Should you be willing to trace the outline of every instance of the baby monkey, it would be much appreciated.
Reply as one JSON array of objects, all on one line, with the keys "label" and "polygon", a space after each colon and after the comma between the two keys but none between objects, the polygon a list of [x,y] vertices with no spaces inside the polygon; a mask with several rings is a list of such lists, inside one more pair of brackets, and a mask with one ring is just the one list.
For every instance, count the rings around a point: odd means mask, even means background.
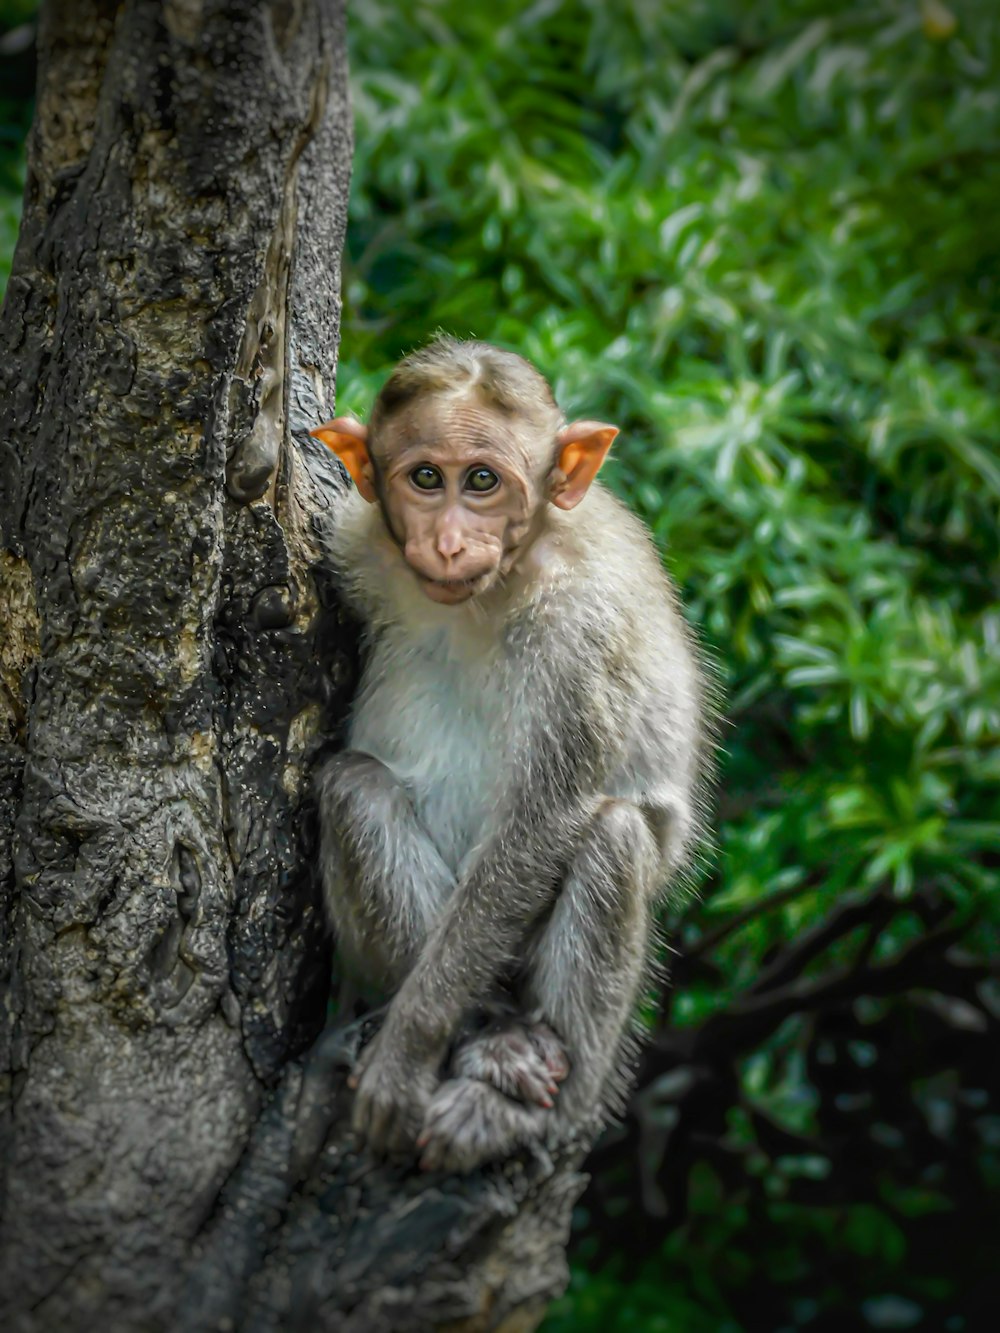
[{"label": "baby monkey", "polygon": [[442,338],[398,364],[378,396],[368,426],[340,417],[312,431],[341,458],[355,485],[338,513],[330,551],[346,597],[367,626],[367,656],[343,751],[328,761],[319,778],[322,876],[345,973],[393,995],[384,1024],[353,1071],[355,1129],[379,1152],[420,1151],[423,1167],[465,1171],[535,1140],[555,1144],[592,1131],[621,1096],[630,1022],[649,958],[653,907],[688,856],[696,832],[703,687],[691,642],[657,553],[643,525],[594,480],[618,429],[599,421],[564,422],[548,383],[526,360],[483,343]]}]

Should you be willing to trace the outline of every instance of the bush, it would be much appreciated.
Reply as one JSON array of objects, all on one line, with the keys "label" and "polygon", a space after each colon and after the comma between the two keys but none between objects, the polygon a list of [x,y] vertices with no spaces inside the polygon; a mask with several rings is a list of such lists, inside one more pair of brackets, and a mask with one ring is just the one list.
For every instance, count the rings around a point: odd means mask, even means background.
[{"label": "bush", "polygon": [[581,1215],[574,1286],[546,1328],[705,1329],[972,1327],[995,1286],[980,1236],[998,1233],[998,993],[990,968],[997,914],[1000,616],[996,605],[1000,318],[995,210],[1000,200],[1000,24],[991,5],[775,3],[459,3],[357,5],[352,32],[357,151],[347,262],[339,408],[364,413],[387,365],[438,326],[521,350],[551,376],[568,413],[604,417],[624,427],[610,481],[652,525],[726,688],[717,852],[700,905],[676,911],[674,983],[627,1123],[604,1143]]}]

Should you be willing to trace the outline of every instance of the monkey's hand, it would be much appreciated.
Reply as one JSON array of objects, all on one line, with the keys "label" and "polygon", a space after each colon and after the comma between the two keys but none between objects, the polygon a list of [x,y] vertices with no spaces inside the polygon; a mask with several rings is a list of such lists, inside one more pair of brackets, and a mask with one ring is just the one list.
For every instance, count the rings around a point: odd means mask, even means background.
[{"label": "monkey's hand", "polygon": [[439,1082],[436,1065],[413,1059],[383,1029],[363,1052],[348,1082],[356,1091],[352,1121],[353,1127],[376,1153],[401,1153],[413,1150],[433,1094]]},{"label": "monkey's hand", "polygon": [[495,1024],[460,1047],[453,1062],[453,1074],[481,1080],[488,1083],[507,1096],[523,1102],[533,1103],[547,1109],[552,1107],[560,1083],[569,1074],[569,1062],[564,1047],[552,1029],[544,1023],[530,1023],[512,1019]]}]

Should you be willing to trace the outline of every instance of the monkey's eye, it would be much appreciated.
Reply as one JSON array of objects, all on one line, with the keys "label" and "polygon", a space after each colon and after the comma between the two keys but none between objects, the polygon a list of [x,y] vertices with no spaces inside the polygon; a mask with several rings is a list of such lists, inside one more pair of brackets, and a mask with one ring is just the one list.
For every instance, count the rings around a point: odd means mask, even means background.
[{"label": "monkey's eye", "polygon": [[493,490],[499,483],[499,478],[493,471],[485,467],[472,469],[467,476],[465,482],[465,488],[477,493],[485,493]]},{"label": "monkey's eye", "polygon": [[443,479],[439,469],[430,465],[420,465],[411,472],[410,478],[414,485],[421,490],[428,491],[439,489],[443,487]]}]

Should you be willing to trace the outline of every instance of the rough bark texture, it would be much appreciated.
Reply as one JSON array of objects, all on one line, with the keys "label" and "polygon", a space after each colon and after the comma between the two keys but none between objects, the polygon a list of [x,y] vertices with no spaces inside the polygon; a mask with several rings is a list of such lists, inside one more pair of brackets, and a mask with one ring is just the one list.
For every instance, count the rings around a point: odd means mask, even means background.
[{"label": "rough bark texture", "polygon": [[454,1181],[379,1166],[354,1150],[344,1124],[343,1075],[357,1031],[313,1044],[324,1020],[329,962],[313,866],[309,771],[344,710],[353,672],[353,635],[322,576],[317,535],[339,481],[331,460],[304,432],[332,408],[350,145],[342,12],[331,0],[53,0],[42,17],[40,83],[22,231],[0,326],[0,966],[2,970],[3,1310],[12,1329],[531,1329],[563,1282],[567,1216],[582,1182],[572,1161],[528,1160]]}]

